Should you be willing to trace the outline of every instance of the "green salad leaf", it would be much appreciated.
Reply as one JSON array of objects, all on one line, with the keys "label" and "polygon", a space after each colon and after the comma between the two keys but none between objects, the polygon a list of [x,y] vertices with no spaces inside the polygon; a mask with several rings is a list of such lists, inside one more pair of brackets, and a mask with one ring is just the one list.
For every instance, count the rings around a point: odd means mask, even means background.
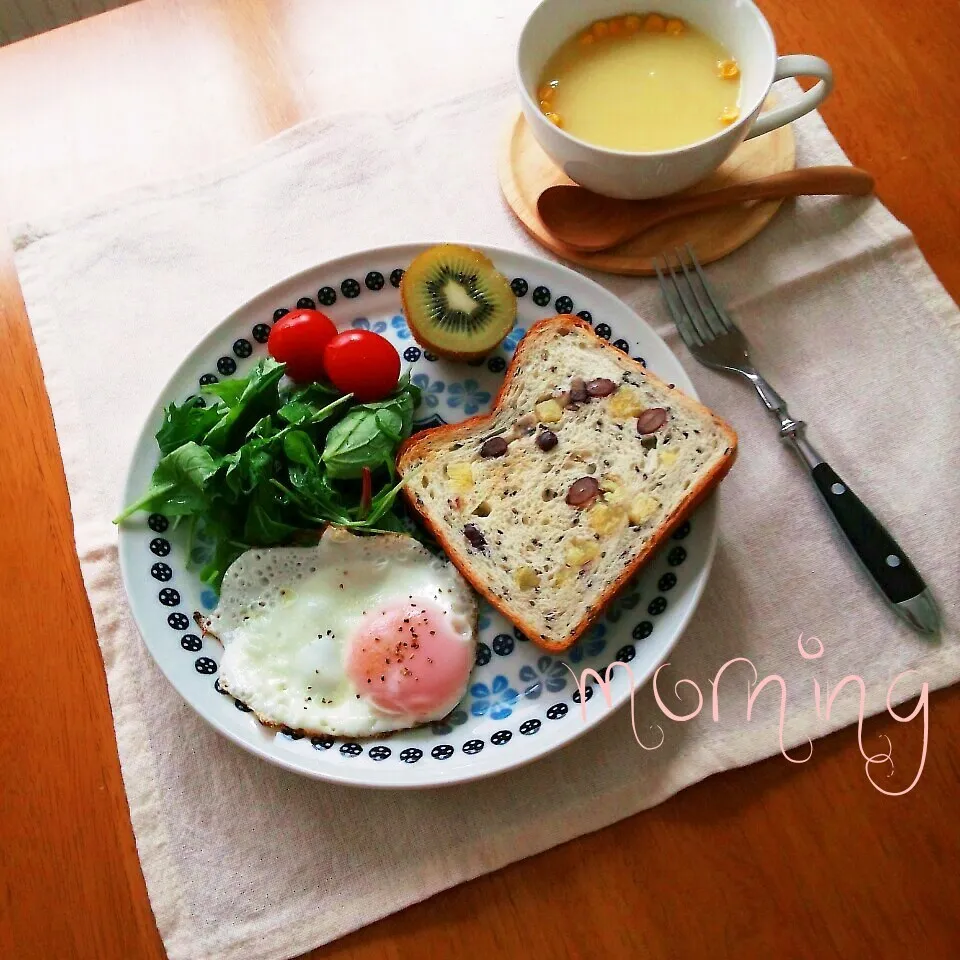
[{"label": "green salad leaf", "polygon": [[420,391],[406,376],[402,379],[393,395],[386,400],[354,406],[330,431],[327,437],[322,458],[323,464],[333,478],[359,478],[364,467],[374,469],[381,466],[391,467],[398,446],[411,432],[414,412],[420,400]]},{"label": "green salad leaf", "polygon": [[150,487],[142,499],[127,507],[117,519],[117,523],[138,510],[161,511],[169,517],[202,513],[209,499],[208,487],[211,478],[217,470],[218,462],[208,449],[190,440],[162,458],[155,469]]},{"label": "green salad leaf", "polygon": [[360,478],[363,467],[375,468],[386,465],[397,445],[396,436],[384,431],[377,418],[376,413],[358,408],[353,410],[331,429],[327,437],[322,459],[324,465],[333,478]]},{"label": "green salad leaf", "polygon": [[296,524],[288,523],[284,518],[284,503],[274,488],[266,486],[257,489],[254,500],[249,505],[244,524],[243,541],[254,546],[271,546],[286,542],[299,528]]},{"label": "green salad leaf", "polygon": [[[189,519],[189,532],[202,527],[204,541],[210,542],[198,560],[200,580],[217,590],[229,565],[245,550],[253,546],[272,546],[315,538],[324,524],[333,522],[357,531],[408,530],[396,499],[403,482],[396,483],[394,460],[399,446],[412,432],[414,412],[420,401],[420,391],[405,375],[390,396],[378,402],[363,404],[325,384],[283,387],[284,364],[263,358],[246,378],[226,379],[203,387],[204,402],[199,396],[166,406],[156,438],[161,455],[147,492],[115,518],[118,524],[140,510]],[[373,489],[369,504],[361,505],[364,469],[370,470]]]},{"label": "green salad leaf", "polygon": [[200,580],[214,589],[218,590],[226,571],[248,546],[225,538],[218,538],[215,543],[212,557],[203,565],[199,572]]},{"label": "green salad leaf", "polygon": [[236,451],[223,457],[222,463],[225,467],[223,474],[224,489],[221,489],[221,495],[236,501],[253,494],[256,489],[270,480],[275,473],[275,461],[271,451],[272,439],[265,440],[257,438],[247,442]]},{"label": "green salad leaf", "polygon": [[192,397],[179,406],[173,402],[165,408],[163,424],[155,435],[161,454],[165,456],[185,443],[192,441],[200,442],[207,433],[221,419],[221,413],[214,407],[204,406],[201,397]]},{"label": "green salad leaf", "polygon": [[204,437],[204,444],[225,453],[236,448],[247,432],[266,415],[275,412],[280,405],[278,387],[285,369],[284,365],[268,358],[260,361],[255,369],[245,381],[241,390],[236,389],[239,382],[232,382],[229,390],[223,389],[228,381],[213,384],[204,389],[212,391],[221,401],[226,410],[220,419]]},{"label": "green salad leaf", "polygon": [[293,390],[278,412],[281,419],[291,424],[302,424],[316,413],[318,409],[324,407],[341,396],[334,388],[318,383],[314,383]]},{"label": "green salad leaf", "polygon": [[229,408],[236,407],[248,385],[248,380],[232,380],[228,379],[205,385],[201,388],[203,394],[214,398],[220,401]]}]

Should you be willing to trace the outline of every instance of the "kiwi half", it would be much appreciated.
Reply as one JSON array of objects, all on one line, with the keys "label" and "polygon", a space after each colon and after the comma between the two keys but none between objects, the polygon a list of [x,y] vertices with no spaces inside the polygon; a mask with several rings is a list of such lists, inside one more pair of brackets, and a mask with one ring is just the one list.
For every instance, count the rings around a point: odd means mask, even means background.
[{"label": "kiwi half", "polygon": [[413,260],[404,274],[400,287],[403,308],[411,333],[421,345],[439,355],[452,359],[467,360],[485,356],[505,338],[515,323],[517,310],[516,299],[507,280],[487,257],[478,251],[457,244],[440,244],[424,251]]}]

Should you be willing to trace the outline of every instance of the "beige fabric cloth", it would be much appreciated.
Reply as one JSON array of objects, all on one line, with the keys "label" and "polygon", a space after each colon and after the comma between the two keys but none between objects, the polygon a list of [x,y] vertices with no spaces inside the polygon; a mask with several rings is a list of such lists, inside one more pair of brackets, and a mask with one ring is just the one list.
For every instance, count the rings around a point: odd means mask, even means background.
[{"label": "beige fabric cloth", "polygon": [[[743,666],[728,672],[719,723],[710,720],[709,680],[726,659],[751,656],[762,674],[782,673],[789,688],[785,742],[795,744],[854,721],[854,690],[842,694],[828,723],[817,719],[811,691],[815,677],[826,688],[846,674],[860,674],[868,691],[868,713],[882,709],[889,681],[903,670],[916,669],[896,690],[894,701],[960,678],[957,574],[960,569],[960,340],[958,310],[929,271],[909,234],[878,202],[817,199],[789,203],[758,239],[709,270],[755,344],[759,366],[812,426],[812,436],[836,468],[894,531],[938,595],[948,626],[938,647],[907,631],[881,603],[848,554],[793,455],[778,444],[772,423],[748,389],[694,365],[666,321],[655,282],[596,277],[657,326],[689,368],[704,401],[729,417],[741,435],[741,457],[722,490],[716,566],[699,610],[672,657],[666,704],[683,713],[694,702],[669,693],[676,678],[695,678],[709,700],[696,721],[680,724],[663,719],[648,688],[638,695],[637,727],[648,744],[664,729],[663,745],[647,753],[632,740],[629,710],[537,764],[495,779],[440,791],[370,792],[319,783],[268,766],[219,737],[183,703],[155,668],[129,617],[111,523],[136,434],[161,386],[181,359],[181,345],[195,342],[233,308],[274,281],[344,251],[408,239],[457,238],[538,252],[501,203],[495,178],[496,149],[515,104],[507,73],[510,49],[528,3],[476,5],[477,44],[490,51],[486,80],[448,53],[432,0],[405,9],[403,63],[388,55],[390,30],[363,34],[365,56],[343,68],[353,81],[417,97],[421,108],[356,111],[306,124],[252,152],[243,161],[189,179],[121,195],[88,211],[37,221],[14,229],[18,267],[51,398],[74,510],[76,542],[105,660],[122,767],[143,870],[166,949],[173,958],[288,958],[428,895],[659,803],[692,782],[778,751],[776,693],[766,692],[748,726],[743,716]],[[798,158],[802,165],[842,162],[843,156],[818,117],[797,124]],[[803,660],[797,650],[797,635],[818,635],[826,649],[821,660]],[[337,7],[337,19],[361,34],[371,9]],[[424,63],[446,63],[443,81],[428,78],[411,88]]]}]

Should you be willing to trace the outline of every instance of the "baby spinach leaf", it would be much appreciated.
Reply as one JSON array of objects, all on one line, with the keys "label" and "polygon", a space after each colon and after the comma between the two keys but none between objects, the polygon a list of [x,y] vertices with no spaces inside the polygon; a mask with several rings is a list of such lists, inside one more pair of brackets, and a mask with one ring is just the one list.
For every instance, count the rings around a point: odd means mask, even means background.
[{"label": "baby spinach leaf", "polygon": [[178,407],[175,403],[169,404],[164,411],[164,421],[155,436],[162,455],[167,455],[183,444],[192,441],[199,441],[219,420],[223,412],[215,407],[201,406],[201,397],[192,397]]},{"label": "baby spinach leaf", "polygon": [[254,370],[244,382],[243,390],[228,405],[228,411],[204,438],[205,444],[222,453],[231,452],[239,446],[249,429],[259,422],[266,415],[274,412],[279,406],[278,384],[283,375],[286,366],[268,358],[260,361]]},{"label": "baby spinach leaf", "polygon": [[295,430],[286,434],[283,438],[283,451],[290,462],[311,468],[315,471],[319,471],[320,457],[315,445],[307,433],[301,430]]},{"label": "baby spinach leaf", "polygon": [[391,441],[394,445],[398,445],[403,438],[404,417],[402,411],[402,405],[399,401],[393,405],[383,408],[375,412],[376,422],[380,429]]},{"label": "baby spinach leaf", "polygon": [[244,532],[245,539],[254,545],[266,546],[280,544],[291,535],[297,528],[284,522],[269,514],[267,510],[257,504],[253,504],[248,512]]},{"label": "baby spinach leaf", "polygon": [[204,385],[201,390],[205,395],[214,397],[225,406],[229,408],[236,406],[247,386],[247,379],[241,378],[239,379],[229,379]]},{"label": "baby spinach leaf", "polygon": [[[167,495],[167,508],[175,501],[183,505],[195,504],[202,508],[205,498],[205,488],[208,481],[217,469],[218,463],[212,454],[203,446],[191,441],[181,446],[160,460],[154,473],[153,484],[161,486],[173,484],[173,488]],[[184,508],[183,513],[192,512]]]},{"label": "baby spinach leaf", "polygon": [[420,402],[421,390],[409,381],[409,373],[407,373],[391,396],[385,400],[363,405],[365,409],[377,411],[382,427],[388,432],[395,432],[398,441],[408,438],[412,429],[413,415]]},{"label": "baby spinach leaf", "polygon": [[352,398],[353,394],[346,394],[331,402],[325,402],[323,406],[318,406],[314,403],[300,400],[289,401],[280,408],[278,415],[289,424],[298,426],[312,424],[317,424],[330,417],[342,407],[348,404]]},{"label": "baby spinach leaf", "polygon": [[218,591],[224,575],[229,566],[248,548],[248,544],[243,544],[224,537],[219,537],[216,542],[213,555],[201,569],[199,575],[201,581]]},{"label": "baby spinach leaf", "polygon": [[271,439],[259,442],[249,441],[237,451],[224,457],[223,462],[227,464],[224,476],[226,486],[235,499],[251,494],[256,487],[270,479],[274,475],[275,461],[270,449]]},{"label": "baby spinach leaf", "polygon": [[279,417],[290,424],[299,425],[307,421],[314,413],[314,408],[311,404],[301,401],[288,401],[279,409],[278,413]]},{"label": "baby spinach leaf", "polygon": [[259,419],[248,431],[246,435],[246,440],[257,439],[269,439],[275,437],[283,428],[277,425],[272,414],[267,414]]},{"label": "baby spinach leaf", "polygon": [[383,431],[377,419],[377,412],[358,407],[349,412],[329,430],[321,459],[332,478],[359,478],[364,467],[376,468],[392,458],[396,441]]},{"label": "baby spinach leaf", "polygon": [[142,499],[127,507],[116,519],[118,523],[139,509],[161,512],[170,517],[202,512],[208,501],[207,484],[218,468],[218,463],[207,449],[191,441],[178,448],[161,459],[154,471],[151,486]]},{"label": "baby spinach leaf", "polygon": [[258,488],[256,500],[249,507],[244,525],[243,540],[255,546],[269,546],[281,543],[288,539],[298,528],[284,520],[282,515],[283,503],[272,486]]},{"label": "baby spinach leaf", "polygon": [[391,396],[385,400],[359,405],[350,410],[328,433],[322,459],[330,475],[335,478],[358,478],[364,467],[374,468],[384,465],[391,466],[396,449],[400,442],[411,434],[414,411],[419,402],[420,390],[405,377]]},{"label": "baby spinach leaf", "polygon": [[303,385],[295,386],[285,396],[285,400],[308,403],[316,408],[326,405],[332,399],[342,396],[341,392],[331,385],[319,382],[314,382]]}]

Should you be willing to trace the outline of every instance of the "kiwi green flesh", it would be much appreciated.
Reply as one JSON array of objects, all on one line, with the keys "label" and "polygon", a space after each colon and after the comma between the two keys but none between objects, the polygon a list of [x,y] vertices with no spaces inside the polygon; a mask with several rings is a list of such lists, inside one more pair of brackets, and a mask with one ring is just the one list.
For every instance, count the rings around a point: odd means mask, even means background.
[{"label": "kiwi green flesh", "polygon": [[494,348],[512,328],[516,315],[515,297],[504,279],[491,268],[485,268],[483,264],[457,258],[448,263],[441,261],[426,267],[423,277],[415,277],[415,286],[408,299],[408,308],[413,315],[408,318],[425,339],[443,349],[466,352],[480,352]]}]

